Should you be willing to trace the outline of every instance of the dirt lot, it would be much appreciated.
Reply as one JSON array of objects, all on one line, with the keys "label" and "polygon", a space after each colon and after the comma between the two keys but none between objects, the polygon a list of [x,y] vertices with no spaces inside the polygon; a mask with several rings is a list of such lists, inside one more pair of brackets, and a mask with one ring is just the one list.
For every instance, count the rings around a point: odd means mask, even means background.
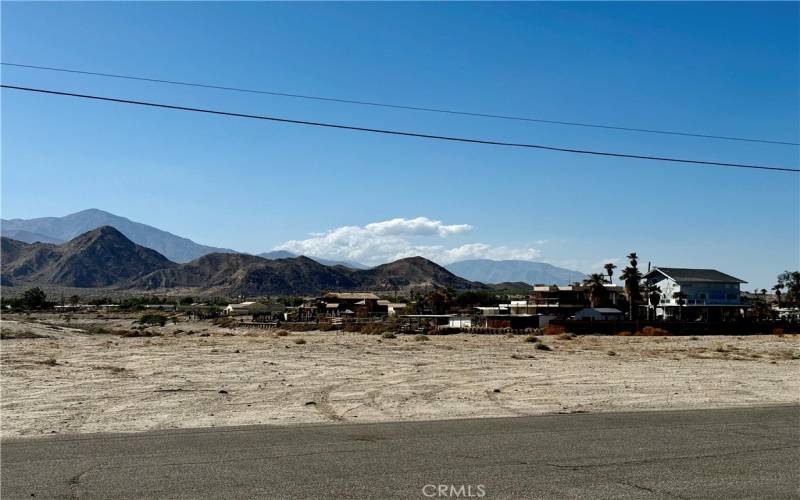
[{"label": "dirt lot", "polygon": [[520,337],[463,335],[432,336],[425,342],[406,335],[393,339],[351,333],[313,332],[276,336],[274,332],[223,329],[197,320],[146,329],[160,336],[127,337],[120,334],[132,331],[134,317],[72,319],[69,324],[56,315],[32,317],[5,315],[2,322],[2,436],[33,436],[52,433],[119,432],[155,429],[252,424],[283,424],[351,421],[357,422],[511,416],[563,412],[588,412],[666,408],[701,408],[800,402],[800,338],[795,336],[711,337],[541,337],[548,351]]}]

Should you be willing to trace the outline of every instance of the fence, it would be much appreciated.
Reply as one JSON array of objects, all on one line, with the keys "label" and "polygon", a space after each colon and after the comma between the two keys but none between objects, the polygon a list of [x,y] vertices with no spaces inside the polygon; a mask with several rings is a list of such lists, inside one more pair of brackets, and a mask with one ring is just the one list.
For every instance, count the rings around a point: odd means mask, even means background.
[{"label": "fence", "polygon": [[567,332],[581,335],[586,334],[613,335],[623,332],[641,332],[646,326],[665,330],[671,335],[687,336],[692,335],[749,335],[772,334],[780,329],[787,334],[800,334],[800,324],[785,322],[716,322],[712,323],[702,322],[656,321],[576,320],[575,320],[551,320],[550,325],[563,327]]}]

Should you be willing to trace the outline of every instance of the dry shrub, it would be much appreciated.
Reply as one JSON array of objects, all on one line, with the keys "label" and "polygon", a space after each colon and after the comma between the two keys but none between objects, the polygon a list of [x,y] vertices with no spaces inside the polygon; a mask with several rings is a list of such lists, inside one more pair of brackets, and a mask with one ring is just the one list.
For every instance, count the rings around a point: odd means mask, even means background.
[{"label": "dry shrub", "polygon": [[385,339],[395,339],[396,337],[394,333],[390,332],[385,332],[382,334],[382,338]]},{"label": "dry shrub", "polygon": [[570,333],[564,333],[558,336],[559,341],[560,340],[571,340],[575,338],[575,335],[574,335]]},{"label": "dry shrub", "polygon": [[524,341],[530,343],[537,343],[540,341],[539,338],[533,335],[529,335],[525,337]]},{"label": "dry shrub", "polygon": [[660,328],[649,326],[645,326],[642,330],[636,333],[636,335],[643,336],[668,336],[671,334],[667,330]]},{"label": "dry shrub", "polygon": [[289,335],[289,332],[285,330],[276,330],[273,334],[277,337],[284,337]]},{"label": "dry shrub", "polygon": [[127,371],[127,369],[123,367],[110,365],[99,365],[97,366],[93,366],[92,368],[96,370],[107,370],[113,373],[118,374]]},{"label": "dry shrub", "polygon": [[228,316],[221,316],[212,320],[212,323],[218,326],[225,328],[231,328],[236,326],[238,322],[235,318]]},{"label": "dry shrub", "polygon": [[514,359],[521,360],[530,359],[534,359],[536,358],[532,355],[528,354],[529,355],[511,354],[511,358]]},{"label": "dry shrub", "polygon": [[547,351],[551,351],[552,349],[551,347],[543,343],[540,342],[536,344],[535,345],[534,347],[539,350]]},{"label": "dry shrub", "polygon": [[55,366],[59,365],[59,364],[56,359],[52,356],[51,356],[44,360],[37,363],[42,364],[48,366]]},{"label": "dry shrub", "polygon": [[633,333],[630,331],[623,331],[616,333],[616,336],[633,336]]},{"label": "dry shrub", "polygon": [[165,326],[167,320],[167,316],[162,314],[153,313],[149,313],[141,316],[138,321],[141,324],[157,325],[161,326]]},{"label": "dry shrub", "polygon": [[10,332],[6,330],[0,330],[0,339],[24,339],[47,338],[53,338],[49,336],[37,334],[28,329],[24,329],[26,330],[15,332]]},{"label": "dry shrub", "polygon": [[318,329],[321,331],[331,331],[336,329],[331,321],[322,321],[318,323]]},{"label": "dry shrub", "polygon": [[122,337],[130,338],[137,337],[160,337],[161,333],[144,330],[134,330],[127,331],[114,331],[113,333]]},{"label": "dry shrub", "polygon": [[360,326],[358,331],[362,334],[367,335],[378,335],[382,334],[384,329],[383,326],[377,323],[365,323]]},{"label": "dry shrub", "polygon": [[300,332],[304,332],[313,331],[317,329],[319,325],[313,324],[299,323],[295,324],[291,323],[283,323],[282,326],[285,329],[289,331]]},{"label": "dry shrub", "polygon": [[84,330],[86,333],[93,334],[109,334],[113,333],[112,329],[102,325],[96,324],[92,324],[87,326]]},{"label": "dry shrub", "polygon": [[421,334],[417,334],[419,335],[415,335],[414,340],[417,341],[428,341],[430,340],[428,336]]},{"label": "dry shrub", "polygon": [[543,331],[544,335],[560,335],[566,333],[566,328],[561,325],[549,324],[544,327]]},{"label": "dry shrub", "polygon": [[299,345],[306,344],[306,340],[302,338],[299,338],[294,340],[294,343]]},{"label": "dry shrub", "polygon": [[772,334],[778,337],[783,337],[785,334],[785,332],[783,328],[774,328]]}]

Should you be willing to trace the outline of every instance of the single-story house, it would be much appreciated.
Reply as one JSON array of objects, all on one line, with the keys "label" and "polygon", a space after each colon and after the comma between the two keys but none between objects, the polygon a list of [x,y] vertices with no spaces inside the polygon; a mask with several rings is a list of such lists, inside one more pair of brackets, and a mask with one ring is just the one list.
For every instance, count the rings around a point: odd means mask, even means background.
[{"label": "single-story house", "polygon": [[448,323],[448,328],[472,328],[472,318],[468,316],[457,316],[449,318]]},{"label": "single-story house", "polygon": [[265,305],[257,302],[250,301],[234,304],[230,304],[223,309],[223,313],[228,316],[251,315],[263,313],[267,312],[269,308]]},{"label": "single-story house", "polygon": [[386,304],[387,312],[388,316],[394,316],[402,314],[406,311],[407,307],[407,303],[391,303]]},{"label": "single-story house", "polygon": [[354,312],[358,314],[368,315],[379,314],[382,308],[378,304],[380,299],[377,295],[367,292],[331,292],[318,299],[320,306],[319,312],[327,316],[332,317],[344,314],[353,314]]},{"label": "single-story house", "polygon": [[618,309],[612,308],[585,308],[575,313],[575,320],[620,320],[624,319],[624,313]]}]

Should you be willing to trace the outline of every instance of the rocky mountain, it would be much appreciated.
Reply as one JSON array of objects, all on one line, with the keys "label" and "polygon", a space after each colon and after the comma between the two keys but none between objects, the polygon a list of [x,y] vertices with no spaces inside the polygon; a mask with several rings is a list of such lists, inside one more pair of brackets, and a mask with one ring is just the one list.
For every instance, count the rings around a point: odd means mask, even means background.
[{"label": "rocky mountain", "polygon": [[489,289],[482,283],[476,283],[457,276],[443,267],[422,257],[411,257],[380,265],[370,269],[360,271],[353,273],[359,277],[361,288],[369,290],[379,290],[383,289],[390,290],[395,286],[399,288],[412,287],[446,287],[460,290],[477,289]]},{"label": "rocky mountain", "polygon": [[88,231],[104,226],[112,226],[136,244],[152,249],[175,262],[187,262],[206,254],[217,252],[234,252],[233,250],[202,245],[183,237],[97,209],[88,209],[62,217],[49,217],[30,219],[2,219],[0,229],[3,236],[29,243],[40,242],[60,244]]},{"label": "rocky mountain", "polygon": [[267,259],[252,255],[233,253],[211,253],[184,264],[174,263],[157,252],[134,243],[113,227],[104,226],[83,234],[63,244],[27,243],[2,237],[2,285],[7,286],[23,286],[46,285],[85,288],[107,287],[132,291],[165,291],[181,289],[197,292],[252,296],[265,295],[302,295],[334,290],[390,290],[412,287],[420,288],[443,287],[458,289],[490,289],[486,285],[471,282],[455,275],[438,265],[421,257],[407,258],[365,270],[357,270],[342,266],[327,266],[307,257]]},{"label": "rocky mountain", "polygon": [[334,267],[325,266],[311,259],[304,257],[272,260],[250,255],[214,253],[200,258],[172,269],[159,270],[144,276],[126,285],[130,289],[134,288],[147,290],[177,288],[198,288],[225,294],[253,296],[262,295],[298,295],[321,292],[327,290],[350,290],[358,287],[358,282],[351,277],[349,271]]},{"label": "rocky mountain", "polygon": [[30,244],[2,237],[2,284],[14,286],[27,283],[44,284],[83,288],[112,286],[159,269],[173,268],[177,265],[155,251],[135,244],[114,228],[109,226],[102,226],[79,236],[63,244],[36,243]]},{"label": "rocky mountain", "polygon": [[468,280],[479,281],[484,283],[523,282],[529,284],[567,285],[584,279],[585,274],[581,272],[554,266],[546,263],[516,260],[505,260],[499,261],[484,259],[475,259],[456,262],[445,266],[450,272]]},{"label": "rocky mountain", "polygon": [[[343,266],[352,269],[367,269],[370,267],[359,263],[351,261],[341,261],[333,260],[312,256],[307,256],[310,258],[321,264],[329,266]],[[299,255],[283,250],[273,250],[275,251],[265,252],[257,255],[266,259],[275,259],[296,257]]]}]

